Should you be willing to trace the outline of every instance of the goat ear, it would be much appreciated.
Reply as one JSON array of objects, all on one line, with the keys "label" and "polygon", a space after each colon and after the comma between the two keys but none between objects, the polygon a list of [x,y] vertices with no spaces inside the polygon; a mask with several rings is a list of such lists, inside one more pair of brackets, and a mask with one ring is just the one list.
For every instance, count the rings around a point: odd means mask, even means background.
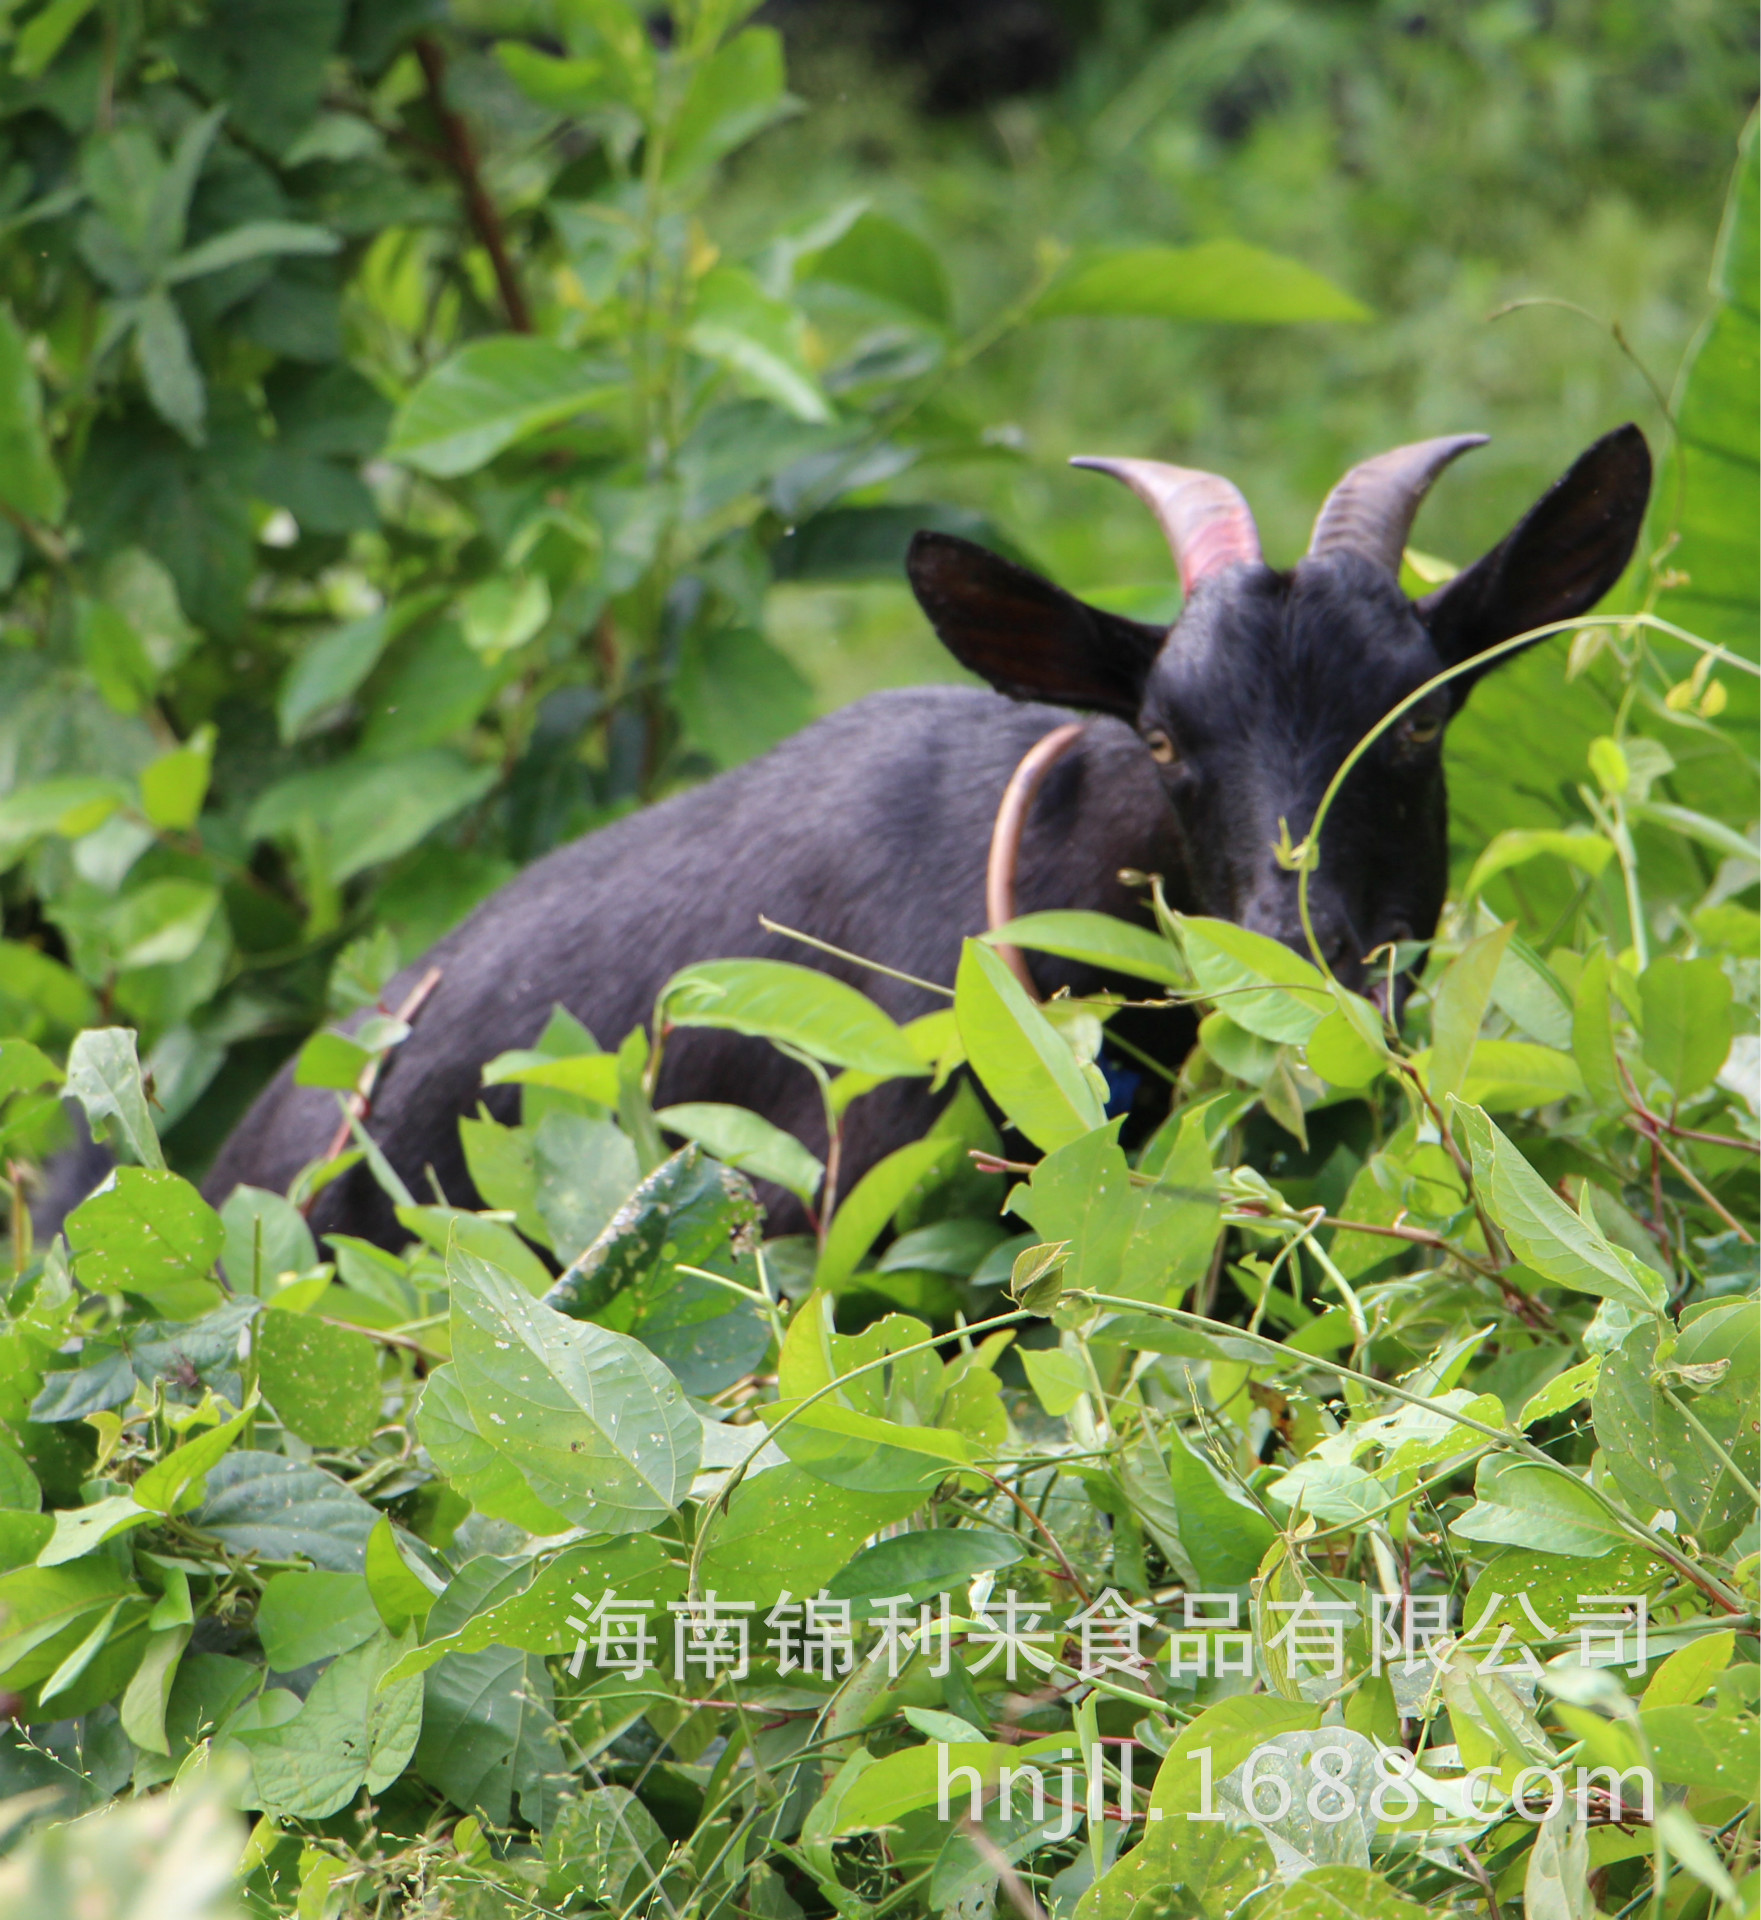
[{"label": "goat ear", "polygon": [[1089,606],[1040,576],[966,540],[936,532],[920,531],[911,542],[905,569],[917,599],[942,642],[963,665],[1012,698],[1039,700],[1136,719],[1148,673],[1163,643],[1166,631]]},{"label": "goat ear", "polygon": [[[1641,530],[1651,486],[1652,462],[1643,434],[1630,422],[1596,441],[1546,493],[1501,543],[1455,578],[1417,602],[1415,607],[1447,664],[1456,665],[1529,628],[1585,613],[1613,586],[1625,569]],[[1454,704],[1459,707],[1477,674],[1453,681]]]}]

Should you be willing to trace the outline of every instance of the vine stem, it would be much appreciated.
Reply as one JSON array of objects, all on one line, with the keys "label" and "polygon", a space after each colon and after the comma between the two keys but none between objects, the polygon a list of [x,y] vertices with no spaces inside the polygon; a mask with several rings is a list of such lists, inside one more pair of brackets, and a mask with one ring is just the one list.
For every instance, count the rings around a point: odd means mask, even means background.
[{"label": "vine stem", "polygon": [[1742,1224],[1710,1191],[1674,1152],[1650,1129],[1641,1124],[1638,1130],[1647,1137],[1654,1154],[1661,1156],[1712,1211],[1746,1244],[1756,1245],[1754,1237]]},{"label": "vine stem", "polygon": [[979,1472],[1000,1492],[1014,1503],[1046,1541],[1064,1574],[1085,1607],[1090,1604],[1091,1596],[1085,1584],[1072,1566],[1060,1544],[1042,1518],[1018,1492],[998,1475],[983,1468],[977,1468]]},{"label": "vine stem", "polygon": [[1719,1580],[1700,1569],[1604,1490],[1577,1476],[1523,1436],[1487,1424],[1426,1397],[1339,1363],[1301,1354],[1267,1338],[1178,1309],[1085,1289],[1071,1289],[1068,1297],[1085,1300],[1097,1306],[1150,1315],[1195,1327],[1212,1335],[1238,1341],[1249,1340],[1283,1366],[1294,1359],[1428,1411],[1485,1436],[1590,1495],[1605,1512],[1662,1561],[1701,1590],[1726,1613],[1747,1615],[1747,1603]]},{"label": "vine stem", "polygon": [[1692,1409],[1670,1388],[1659,1380],[1658,1384],[1664,1396],[1715,1455],[1736,1481],[1753,1505],[1761,1508],[1761,1491],[1741,1470],[1731,1455],[1703,1423]]},{"label": "vine stem", "polygon": [[[1044,1317],[1023,1308],[951,1330],[888,1352],[824,1383],[789,1409],[770,1430],[772,1439],[818,1402],[858,1378],[903,1359],[970,1336]],[[754,1456],[750,1456],[731,1471],[729,1478],[701,1517],[689,1562],[687,1595],[699,1594],[698,1576],[715,1513],[726,1512],[734,1492],[744,1478]],[[958,1462],[944,1462],[948,1473],[962,1471]]]}]

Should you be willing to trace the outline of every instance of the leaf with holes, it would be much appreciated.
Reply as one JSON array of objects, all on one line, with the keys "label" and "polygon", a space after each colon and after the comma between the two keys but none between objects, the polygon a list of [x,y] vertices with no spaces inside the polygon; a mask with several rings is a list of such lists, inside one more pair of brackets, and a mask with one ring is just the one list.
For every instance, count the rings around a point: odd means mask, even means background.
[{"label": "leaf with holes", "polygon": [[457,1380],[479,1436],[518,1468],[537,1498],[579,1525],[610,1534],[647,1530],[673,1513],[696,1472],[702,1444],[700,1424],[674,1377],[637,1341],[599,1326],[573,1321],[541,1303],[488,1263],[456,1249],[447,1265],[452,1287],[452,1342]]}]

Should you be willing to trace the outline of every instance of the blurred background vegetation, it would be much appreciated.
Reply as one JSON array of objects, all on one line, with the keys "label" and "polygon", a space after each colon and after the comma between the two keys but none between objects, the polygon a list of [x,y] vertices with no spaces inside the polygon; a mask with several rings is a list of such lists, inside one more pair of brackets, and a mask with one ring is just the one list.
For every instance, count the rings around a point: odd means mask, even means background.
[{"label": "blurred background vegetation", "polygon": [[[1670,385],[1714,305],[1707,269],[1756,70],[1754,10],[1723,0],[1264,0],[845,4],[846,0],[702,0],[667,15],[609,0],[52,0],[0,21],[0,582],[1,1025],[53,1044],[97,1017],[138,1025],[182,1162],[198,1166],[272,1068],[322,1018],[358,1005],[520,864],[621,811],[744,759],[823,711],[878,687],[953,676],[898,575],[908,531],[926,521],[994,541],[1089,596],[1155,618],[1179,608],[1167,555],[1141,507],[1063,463],[1079,451],[1157,456],[1227,472],[1248,493],[1274,563],[1295,560],[1323,492],[1350,462],[1403,439],[1482,428],[1494,442],[1448,478],[1415,538],[1444,564],[1473,559],[1594,436],[1633,417],[1663,452]],[[1570,689],[1547,651],[1477,693],[1451,745],[1458,845],[1468,858],[1497,829],[1572,818],[1588,740],[1609,725],[1593,669]],[[1215,253],[1154,255],[1174,279],[1161,301],[1067,297],[1096,256],[1238,244],[1233,296],[1206,281]],[[1708,726],[1676,756],[1682,797],[1729,820],[1754,818],[1752,776]],[[1713,856],[1675,890],[1696,897],[1714,877]],[[1719,725],[1753,731],[1739,691]],[[1641,565],[1627,603],[1660,590]]]}]

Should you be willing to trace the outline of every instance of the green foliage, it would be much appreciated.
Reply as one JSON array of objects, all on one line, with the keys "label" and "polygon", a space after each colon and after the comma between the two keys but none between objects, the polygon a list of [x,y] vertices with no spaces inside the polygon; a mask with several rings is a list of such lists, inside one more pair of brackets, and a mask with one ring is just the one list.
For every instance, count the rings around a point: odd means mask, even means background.
[{"label": "green foliage", "polygon": [[[1653,1908],[1683,1920],[1754,1900],[1758,1414],[1752,550],[1754,137],[1747,136],[1642,577],[1618,609],[1520,668],[1547,737],[1492,806],[1470,776],[1459,886],[1398,1033],[1303,956],[1215,919],[1038,913],[967,946],[945,1010],[901,1028],[860,992],[803,967],[708,957],[611,1053],[560,1009],[534,1046],[487,1063],[518,1116],[461,1123],[483,1213],[419,1203],[358,1135],[409,1239],[399,1253],[311,1233],[301,1208],[341,1159],[212,1209],[185,1177],[265,1064],[265,1041],[362,1009],[477,895],[560,836],[768,745],[813,703],[775,637],[768,587],[870,579],[918,523],[982,531],[971,508],[888,495],[899,475],[1004,459],[950,386],[987,341],[1070,357],[1089,315],[1389,325],[1306,266],[1227,238],[1049,252],[1026,294],[966,333],[961,251],[867,200],[738,214],[768,162],[744,144],[794,115],[777,36],[738,3],[681,8],[663,37],[620,0],[432,18],[397,4],[162,8],[53,2],[8,25],[12,232],[0,318],[0,566],[8,570],[0,1083],[15,1208],[0,1318],[0,1685],[9,1707],[0,1913],[618,1915],[990,1914],[1000,1897],[1094,1920],[1146,1912],[1325,1920],[1521,1902],[1529,1919]],[[649,1105],[670,1030],[694,1024],[761,1036],[815,1075],[833,1148],[853,1104],[898,1079],[956,1085],[937,1126],[855,1180],[741,1107]],[[1118,1001],[1031,1000],[996,944],[1099,962],[1203,1016],[1164,1123],[1141,1143],[1111,1117],[1101,1054]],[[1282,62],[1298,30],[1324,74],[1357,29],[1322,9],[1196,11],[1085,131],[1117,171],[1169,88]],[[66,1094],[121,1163],[48,1248],[32,1244],[23,1201]],[[1527,1768],[1651,1769],[1654,1802],[1529,1819],[1511,1800]],[[301,1047],[303,1085],[359,1088],[410,1030],[385,1011]],[[1435,49],[1380,51],[1357,96],[1467,57],[1455,22]],[[713,1603],[749,1627],[748,1659],[709,1659],[680,1616]],[[1406,1662],[1373,1616],[1409,1594],[1441,1624]],[[752,1177],[795,1191],[812,1233],[767,1241]],[[1143,1659],[1097,1665],[1083,1620],[1125,1622]],[[979,1780],[983,1822],[936,1803],[946,1765]],[[1630,125],[1690,140],[1664,99],[1626,104]],[[619,1613],[654,1635],[639,1671],[617,1658]],[[1650,1617],[1609,1654],[1611,1595]],[[1009,1161],[975,1085],[1037,1157]],[[1339,1628],[1299,1645],[1291,1618],[1318,1606]],[[1116,18],[1084,85],[1132,42]],[[1156,166],[1197,181],[1171,134]]]}]

